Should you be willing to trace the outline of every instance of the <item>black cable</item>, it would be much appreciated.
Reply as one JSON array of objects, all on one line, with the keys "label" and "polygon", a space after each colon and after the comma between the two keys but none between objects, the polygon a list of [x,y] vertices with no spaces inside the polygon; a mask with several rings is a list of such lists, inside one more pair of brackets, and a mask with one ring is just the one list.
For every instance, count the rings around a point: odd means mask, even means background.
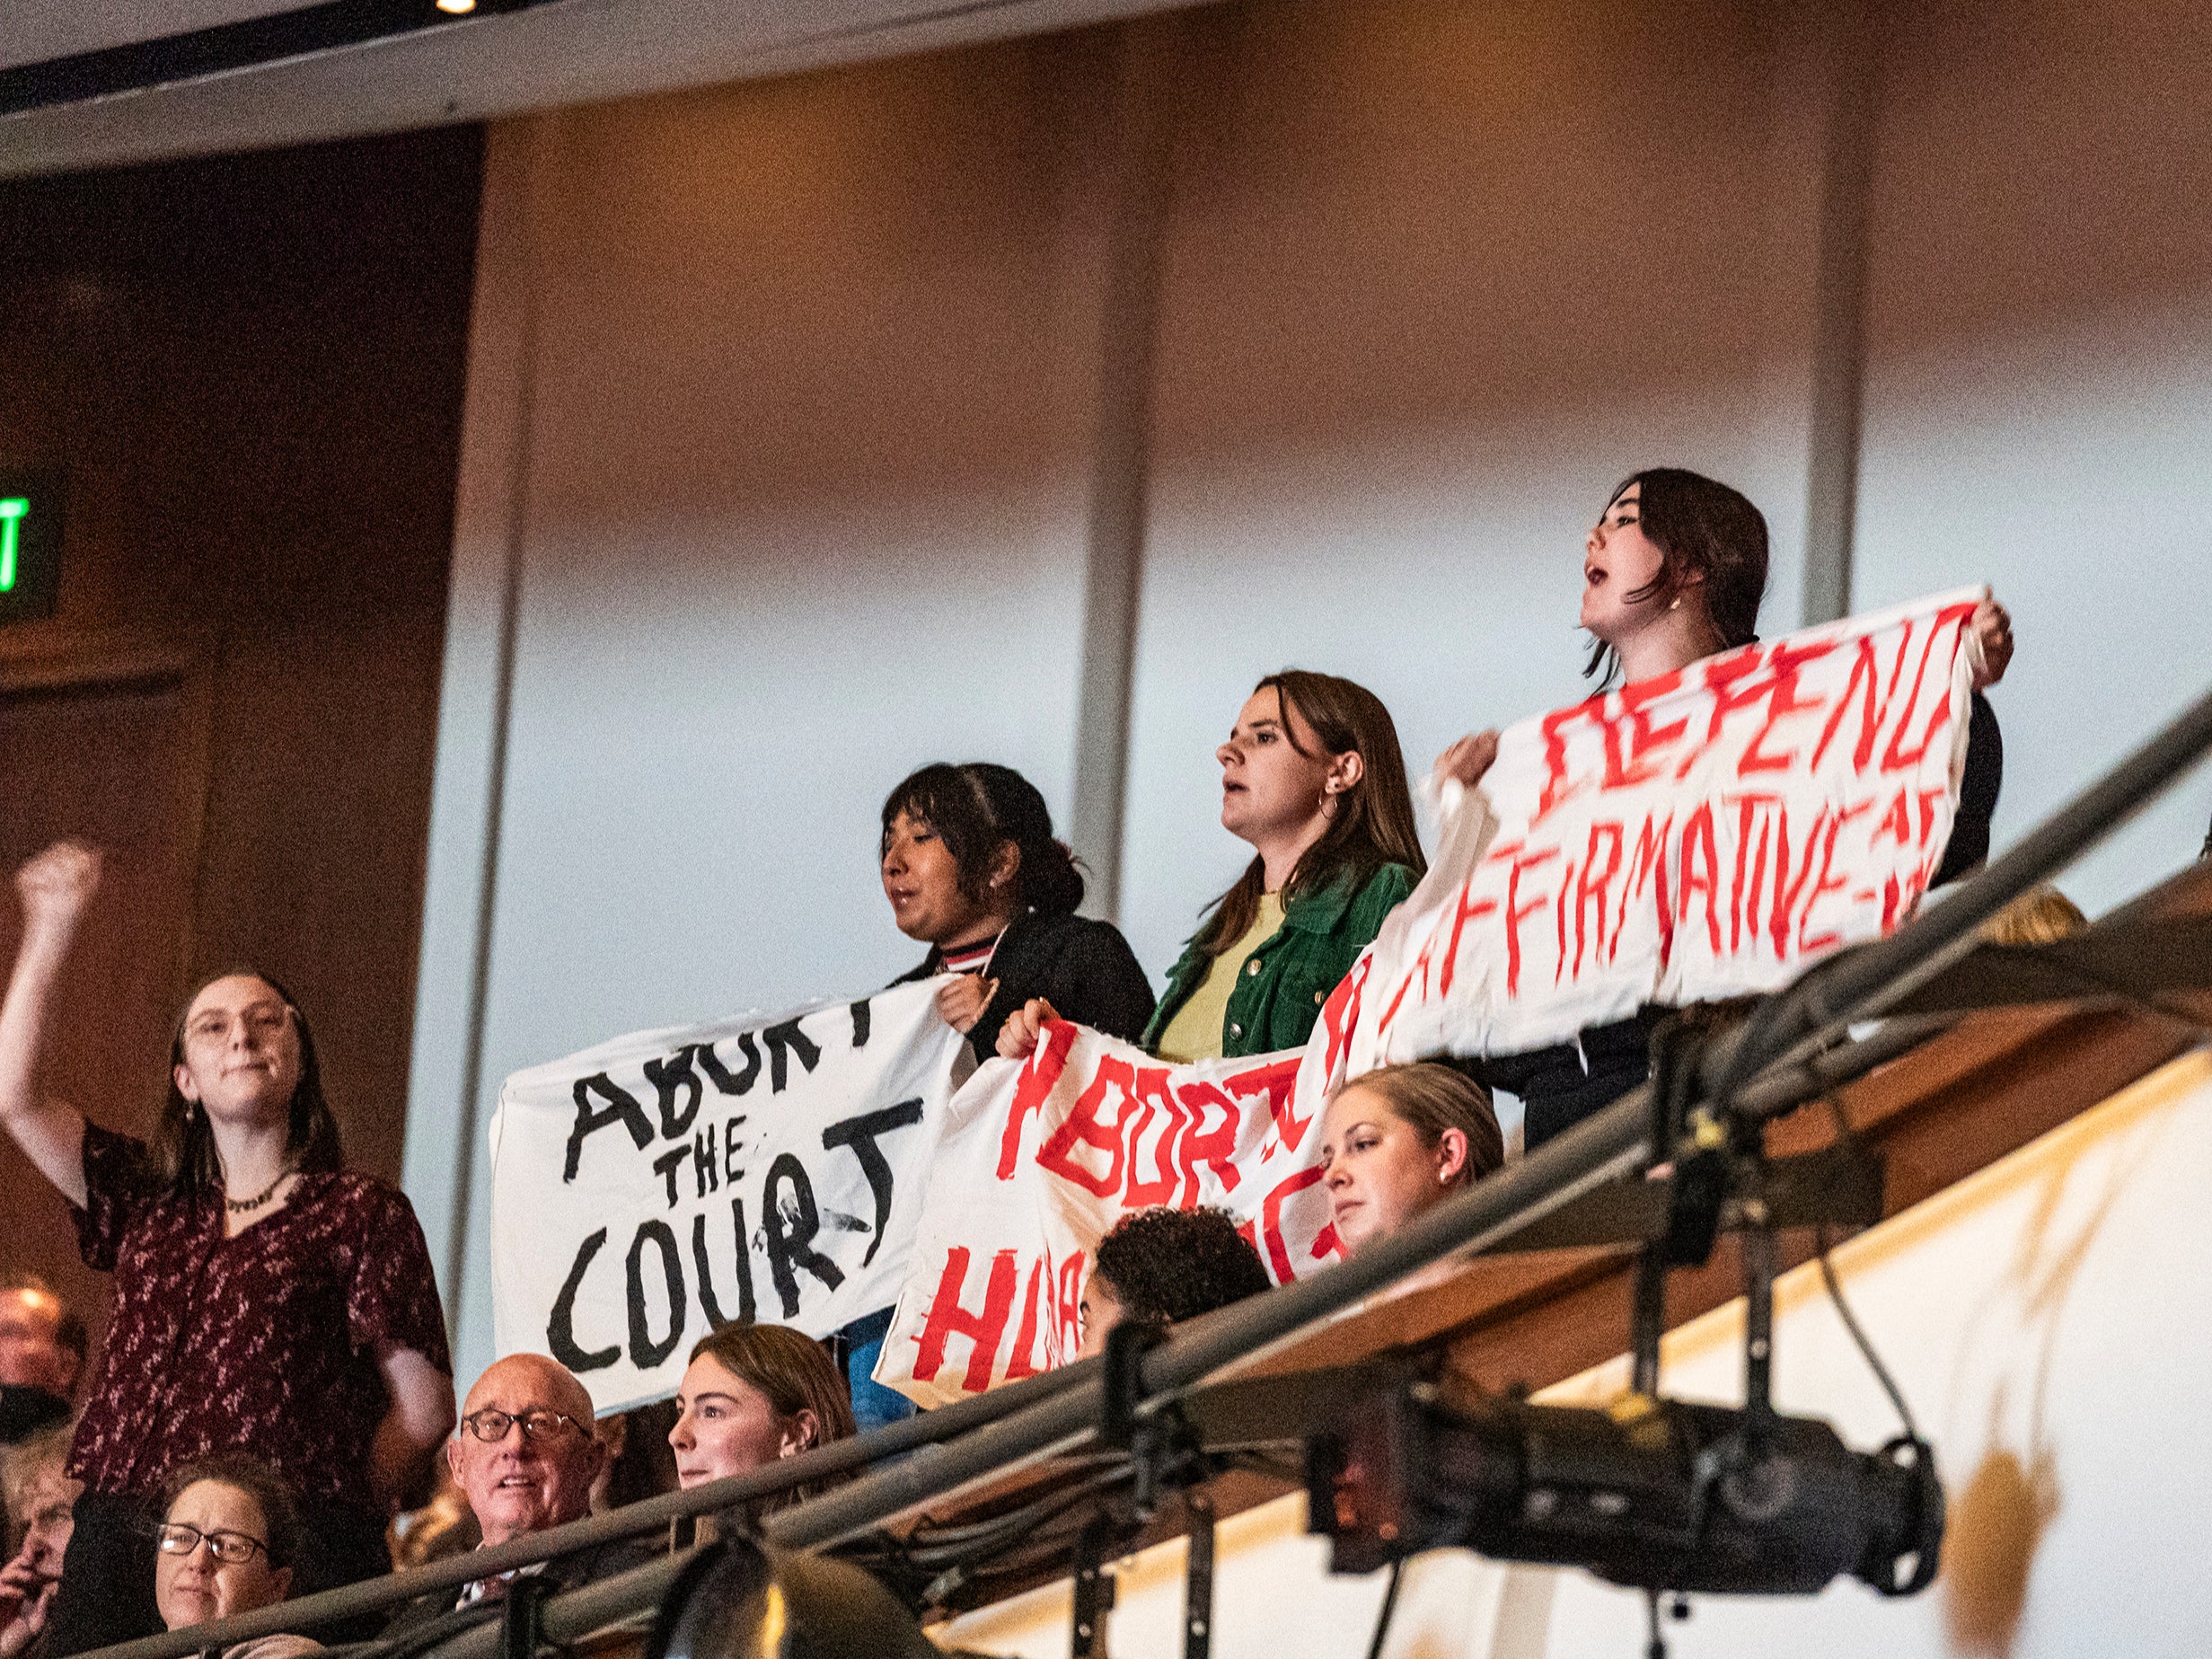
[{"label": "black cable", "polygon": [[1393,1618],[1404,1566],[1404,1558],[1392,1562],[1388,1584],[1366,1659],[1379,1659]]},{"label": "black cable", "polygon": [[1829,1257],[1829,1239],[1825,1224],[1816,1230],[1816,1259],[1829,1296],[1842,1323],[1896,1410],[1906,1434],[1913,1442],[1923,1443],[1904,1396],[1846,1302]]}]

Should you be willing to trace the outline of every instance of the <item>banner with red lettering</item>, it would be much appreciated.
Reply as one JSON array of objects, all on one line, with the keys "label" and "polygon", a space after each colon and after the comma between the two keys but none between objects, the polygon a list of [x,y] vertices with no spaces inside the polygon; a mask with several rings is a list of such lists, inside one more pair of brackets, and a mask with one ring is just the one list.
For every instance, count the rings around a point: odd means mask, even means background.
[{"label": "banner with red lettering", "polygon": [[1318,1066],[1322,1046],[1251,1058],[1170,1066],[1088,1028],[1056,1022],[1027,1062],[990,1061],[951,1100],[928,1182],[914,1255],[876,1378],[930,1407],[1064,1363],[1079,1347],[1078,1309],[1091,1249],[1123,1213],[1153,1205],[1221,1207],[1236,1216],[1277,1283],[1317,1270],[1338,1254],[1318,1162],[1319,1084],[1299,1075]]},{"label": "banner with red lettering", "polygon": [[1355,1003],[1334,1074],[1438,1053],[1510,1054],[1570,1040],[1584,1027],[1629,1017],[1644,1003],[1679,1005],[1776,990],[1837,948],[1887,934],[1909,913],[1942,861],[1963,771],[1970,691],[1969,620],[1986,588],[1944,595],[1739,649],[1506,728],[1479,796],[1446,807],[1443,843],[1427,878],[1393,916],[1340,993]]}]

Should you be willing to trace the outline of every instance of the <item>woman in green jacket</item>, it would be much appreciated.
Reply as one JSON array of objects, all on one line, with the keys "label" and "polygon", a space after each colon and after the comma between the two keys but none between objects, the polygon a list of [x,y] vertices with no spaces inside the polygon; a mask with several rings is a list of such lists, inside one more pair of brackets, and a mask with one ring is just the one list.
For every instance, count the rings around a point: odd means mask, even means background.
[{"label": "woman in green jacket", "polygon": [[[1300,670],[1286,670],[1260,681],[1216,755],[1222,767],[1221,824],[1256,851],[1243,876],[1212,906],[1175,966],[1142,1041],[1149,1050],[1177,1063],[1219,1056],[1236,1057],[1302,1046],[1326,998],[1424,870],[1402,754],[1390,714],[1374,693],[1346,679]],[[1006,1022],[999,1052],[1018,1057],[1031,1051],[1042,1021],[1055,1017],[1049,1004],[1034,1001]]]}]

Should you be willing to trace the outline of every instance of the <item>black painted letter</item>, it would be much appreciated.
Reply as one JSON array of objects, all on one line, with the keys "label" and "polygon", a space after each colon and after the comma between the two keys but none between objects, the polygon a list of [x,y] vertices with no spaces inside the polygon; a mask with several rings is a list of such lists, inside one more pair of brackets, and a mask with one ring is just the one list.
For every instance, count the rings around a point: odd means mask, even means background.
[{"label": "black painted letter", "polygon": [[923,1102],[918,1098],[877,1111],[847,1119],[824,1129],[821,1139],[825,1150],[848,1145],[860,1163],[871,1188],[875,1207],[875,1232],[861,1266],[870,1266],[881,1244],[893,1198],[893,1173],[876,1140],[879,1135],[919,1123],[923,1116]]},{"label": "black painted letter", "polygon": [[585,1273],[607,1238],[607,1228],[602,1227],[585,1239],[552,1308],[546,1334],[550,1355],[573,1372],[581,1373],[613,1364],[620,1356],[621,1348],[612,1346],[588,1353],[579,1347],[575,1337],[573,1321],[575,1302]]},{"label": "black painted letter", "polygon": [[[656,1088],[661,1132],[665,1139],[674,1140],[687,1132],[700,1107],[703,1090],[699,1077],[692,1068],[693,1046],[687,1046],[668,1058],[647,1060],[642,1070]],[[688,1097],[680,1114],[674,1107],[679,1091]]]},{"label": "black painted letter", "polygon": [[757,1080],[762,1065],[761,1056],[753,1034],[745,1031],[736,1038],[745,1063],[740,1073],[733,1074],[723,1066],[710,1044],[695,1045],[698,1064],[722,1095],[742,1095],[749,1091]]},{"label": "black painted letter", "polygon": [[[640,1370],[651,1369],[668,1357],[680,1341],[686,1325],[687,1298],[678,1247],[673,1231],[665,1222],[655,1219],[641,1223],[629,1251],[627,1267],[628,1319],[630,1361]],[[657,1248],[662,1258],[669,1310],[669,1328],[665,1337],[657,1343],[648,1335],[642,1274],[642,1252],[648,1240]]]},{"label": "black painted letter", "polygon": [[764,1028],[761,1035],[769,1050],[772,1093],[786,1090],[789,1078],[788,1055],[796,1055],[805,1072],[811,1073],[819,1063],[821,1053],[819,1046],[801,1030],[799,1019],[796,1017],[779,1025]]},{"label": "black painted letter", "polygon": [[[811,1247],[819,1228],[819,1214],[809,1178],[797,1156],[788,1152],[779,1155],[770,1168],[762,1190],[763,1221],[771,1274],[787,1320],[798,1315],[799,1293],[795,1269],[803,1266],[833,1291],[842,1284],[844,1275],[835,1264]],[[789,1231],[778,1190],[780,1183],[789,1183],[793,1196],[793,1210]]]},{"label": "black painted letter", "polygon": [[[563,1184],[573,1182],[577,1173],[583,1143],[589,1134],[619,1120],[625,1125],[638,1150],[643,1151],[653,1140],[652,1127],[639,1100],[617,1085],[604,1072],[577,1081],[572,1091],[577,1115],[567,1143]],[[608,1102],[604,1107],[594,1107],[590,1097],[596,1093]]]}]

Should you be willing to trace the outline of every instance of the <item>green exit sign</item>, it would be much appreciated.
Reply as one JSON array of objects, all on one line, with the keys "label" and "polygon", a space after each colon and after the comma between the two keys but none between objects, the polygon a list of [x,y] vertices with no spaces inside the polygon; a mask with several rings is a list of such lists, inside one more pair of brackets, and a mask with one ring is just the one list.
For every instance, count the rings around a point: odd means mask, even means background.
[{"label": "green exit sign", "polygon": [[57,469],[21,468],[0,465],[0,625],[50,616],[54,611],[58,583],[65,479]]}]

